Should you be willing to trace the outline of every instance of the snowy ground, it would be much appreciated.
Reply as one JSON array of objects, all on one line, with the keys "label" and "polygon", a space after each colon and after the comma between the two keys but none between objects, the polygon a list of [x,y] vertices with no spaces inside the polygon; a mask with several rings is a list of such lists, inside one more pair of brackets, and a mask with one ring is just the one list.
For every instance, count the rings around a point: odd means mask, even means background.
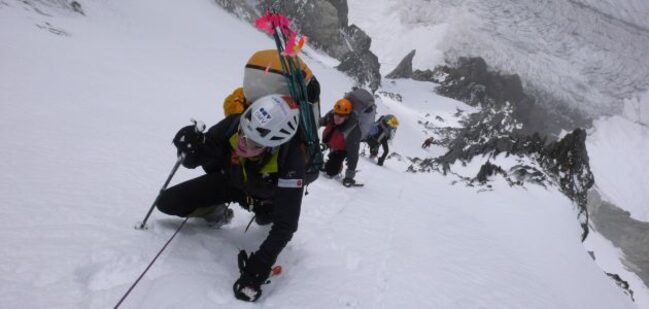
[{"label": "snowy ground", "polygon": [[[212,125],[222,117],[221,100],[242,81],[243,64],[254,50],[273,47],[272,40],[220,10],[209,0],[181,1],[83,1],[86,17],[43,6],[37,11],[23,1],[0,0],[0,171],[0,244],[0,308],[106,308],[114,305],[182,221],[154,211],[148,231],[134,230],[132,225],[141,220],[175,160],[170,139],[192,116]],[[511,189],[500,178],[493,181],[494,191],[478,193],[437,174],[404,174],[407,163],[391,158],[383,169],[362,158],[357,179],[367,185],[363,188],[344,189],[336,179],[322,178],[309,187],[310,195],[304,199],[300,229],[278,260],[286,272],[267,288],[259,306],[276,308],[635,308],[626,295],[594,264],[579,241],[580,230],[570,201],[558,192],[534,186]],[[254,225],[246,234],[242,232],[251,215],[237,208],[233,223],[217,231],[191,220],[124,303],[123,308],[248,308],[252,306],[233,299],[231,285],[237,276],[236,255],[238,249],[255,250],[268,230]],[[403,103],[383,97],[378,112],[396,114],[402,123],[392,148],[405,156],[425,156],[420,146],[426,134],[417,121],[437,114],[452,124],[455,108],[469,109],[460,103],[431,94],[431,84],[399,81],[382,89],[403,94]],[[308,61],[323,85],[323,103],[326,110],[352,83],[329,66],[334,61],[310,50]],[[198,171],[180,170],[173,183],[198,175]],[[646,294],[637,303],[647,309]]]}]

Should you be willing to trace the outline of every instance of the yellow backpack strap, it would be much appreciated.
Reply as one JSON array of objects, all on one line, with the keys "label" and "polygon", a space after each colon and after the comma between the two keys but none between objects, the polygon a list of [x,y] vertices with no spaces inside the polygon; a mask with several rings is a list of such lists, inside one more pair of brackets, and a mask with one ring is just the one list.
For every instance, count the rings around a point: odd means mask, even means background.
[{"label": "yellow backpack strap", "polygon": [[246,99],[243,92],[243,88],[241,87],[236,89],[225,99],[223,104],[224,116],[228,116],[236,114],[241,114],[247,108],[247,104]]}]

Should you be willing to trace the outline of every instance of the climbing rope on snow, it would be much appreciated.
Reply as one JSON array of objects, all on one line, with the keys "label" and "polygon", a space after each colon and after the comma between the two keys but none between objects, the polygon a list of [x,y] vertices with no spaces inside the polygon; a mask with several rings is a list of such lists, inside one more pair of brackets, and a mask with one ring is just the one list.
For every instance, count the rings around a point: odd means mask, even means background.
[{"label": "climbing rope on snow", "polygon": [[114,309],[117,309],[128,296],[130,293],[143,277],[152,266],[158,258],[183,227],[188,220],[188,218],[185,218],[185,219],[180,225],[175,232],[162,248],[137,279],[119,301],[115,306]]}]

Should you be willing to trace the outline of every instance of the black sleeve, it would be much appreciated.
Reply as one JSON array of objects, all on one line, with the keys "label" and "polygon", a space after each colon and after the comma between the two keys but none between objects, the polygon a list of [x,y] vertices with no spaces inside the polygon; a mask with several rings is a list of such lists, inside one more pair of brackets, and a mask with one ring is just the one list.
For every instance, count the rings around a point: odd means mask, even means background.
[{"label": "black sleeve", "polygon": [[320,101],[320,84],[314,75],[307,85],[307,98],[310,103],[316,103]]},{"label": "black sleeve", "polygon": [[388,138],[384,138],[382,142],[381,143],[383,151],[383,153],[381,156],[380,161],[384,161],[387,156],[389,153],[389,151]]},{"label": "black sleeve", "polygon": [[201,154],[202,158],[201,159],[203,168],[207,173],[222,169],[225,164],[223,163],[230,159],[226,157],[229,153],[230,146],[229,141],[230,136],[235,132],[238,127],[239,115],[232,115],[234,116],[229,116],[210,128],[205,135],[206,138],[203,150]]},{"label": "black sleeve", "polygon": [[333,115],[333,111],[329,111],[324,117],[320,118],[319,124],[319,128],[320,127],[326,126],[327,123],[332,120]]},{"label": "black sleeve", "polygon": [[347,169],[345,174],[345,178],[354,178],[355,176],[359,155],[359,151],[361,139],[361,132],[359,127],[355,126],[346,138],[345,140],[347,155]]},{"label": "black sleeve", "polygon": [[281,151],[286,151],[287,153],[279,153],[280,160],[279,164],[278,183],[273,202],[273,225],[267,237],[261,245],[259,249],[255,254],[261,263],[270,268],[275,262],[278,256],[297,230],[301,207],[305,174],[305,156],[298,137],[294,137]]}]

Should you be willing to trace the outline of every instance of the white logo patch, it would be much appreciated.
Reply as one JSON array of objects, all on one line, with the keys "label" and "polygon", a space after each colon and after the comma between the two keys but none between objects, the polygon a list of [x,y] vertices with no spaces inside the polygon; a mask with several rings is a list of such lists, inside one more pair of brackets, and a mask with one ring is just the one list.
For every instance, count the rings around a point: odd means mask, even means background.
[{"label": "white logo patch", "polygon": [[259,121],[259,123],[263,125],[264,124],[268,123],[272,118],[271,114],[267,112],[264,108],[260,108],[254,113],[254,117]]},{"label": "white logo patch", "polygon": [[302,188],[303,186],[303,179],[287,179],[279,178],[278,181],[278,187],[287,188]]}]

